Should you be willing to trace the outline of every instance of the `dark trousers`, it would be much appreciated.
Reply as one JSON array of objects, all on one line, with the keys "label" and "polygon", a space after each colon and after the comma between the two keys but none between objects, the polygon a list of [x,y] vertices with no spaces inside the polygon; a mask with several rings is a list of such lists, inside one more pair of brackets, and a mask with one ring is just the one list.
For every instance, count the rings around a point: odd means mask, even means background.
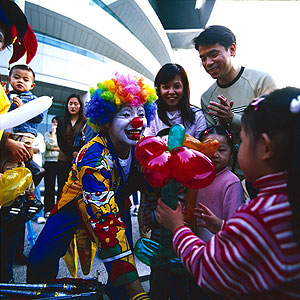
[{"label": "dark trousers", "polygon": [[27,282],[33,283],[46,282],[51,279],[55,279],[58,273],[59,263],[59,259],[64,256],[77,228],[82,223],[77,209],[76,204],[71,202],[48,219],[39,235],[37,240],[30,252],[27,265]]},{"label": "dark trousers", "polygon": [[7,223],[4,222],[2,217],[3,207],[0,211],[1,224],[0,225],[0,249],[1,255],[0,260],[1,270],[0,283],[7,283],[13,280],[13,269],[14,259],[16,254],[18,241],[21,235],[24,230],[24,222],[20,222],[19,220],[12,221]]},{"label": "dark trousers", "polygon": [[57,164],[58,176],[58,197],[59,197],[62,190],[68,178],[69,174],[70,171],[72,166],[72,162],[67,162],[58,160]]},{"label": "dark trousers", "polygon": [[46,213],[51,211],[55,203],[55,195],[56,197],[55,188],[55,182],[57,177],[58,179],[58,163],[54,161],[45,161],[44,168],[46,171],[44,179],[45,189],[44,199],[44,203],[45,207],[44,208],[44,212]]},{"label": "dark trousers", "polygon": [[[27,265],[27,282],[32,283],[37,283],[46,282],[51,279],[55,279],[58,273],[59,264],[59,260],[66,252],[76,230],[81,223],[81,219],[75,202],[73,201],[66,205],[50,217],[47,221],[38,237],[37,241],[32,248],[29,255]],[[107,293],[111,299],[118,300],[125,300],[129,299],[126,289],[122,286],[113,288],[109,281],[107,285]],[[125,232],[129,243],[132,247],[132,230],[130,214],[130,210],[128,210],[122,214],[121,218],[127,227]]]},{"label": "dark trousers", "polygon": [[23,227],[20,232],[20,235],[17,245],[16,253],[23,253],[24,249],[25,237],[25,223],[23,223],[22,227]]}]

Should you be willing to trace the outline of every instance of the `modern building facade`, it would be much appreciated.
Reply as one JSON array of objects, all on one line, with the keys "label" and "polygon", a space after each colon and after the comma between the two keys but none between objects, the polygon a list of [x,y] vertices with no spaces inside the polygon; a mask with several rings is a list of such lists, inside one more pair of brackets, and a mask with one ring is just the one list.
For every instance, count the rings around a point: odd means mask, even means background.
[{"label": "modern building facade", "polygon": [[[49,111],[45,124],[41,124],[41,132],[45,131],[45,127],[53,115],[62,115],[64,106],[68,96],[73,93],[78,93],[87,101],[89,96],[89,88],[110,77],[117,71],[123,74],[131,74],[145,77],[146,82],[152,82],[158,70],[164,64],[172,61],[172,47],[162,21],[158,16],[157,3],[167,1],[129,0],[16,0],[19,6],[24,10],[30,24],[37,37],[38,43],[38,50],[37,54],[29,65],[36,73],[36,86],[33,91],[37,96],[47,95],[53,97],[53,104]],[[8,75],[7,62],[11,54],[10,49],[1,53],[0,64],[0,74]],[[18,61],[23,64],[25,59]]]}]

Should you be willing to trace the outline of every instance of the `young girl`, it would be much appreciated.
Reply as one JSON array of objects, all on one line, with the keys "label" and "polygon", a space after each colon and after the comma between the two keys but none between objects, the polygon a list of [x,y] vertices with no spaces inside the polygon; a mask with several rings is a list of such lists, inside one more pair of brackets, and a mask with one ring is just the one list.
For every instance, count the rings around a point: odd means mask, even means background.
[{"label": "young girl", "polygon": [[[210,157],[215,166],[217,174],[213,182],[208,187],[197,190],[196,195],[196,205],[204,204],[206,206],[219,218],[223,220],[228,220],[242,203],[243,199],[242,187],[239,178],[227,168],[228,163],[232,155],[233,149],[233,138],[231,133],[221,126],[213,126],[203,131],[200,136],[200,141],[204,141],[207,139],[215,139],[219,141],[219,147],[216,153]],[[210,231],[205,228],[206,224],[201,220],[196,222],[196,229],[195,233],[203,240],[207,242],[213,235]],[[193,194],[194,190],[188,189],[185,198],[187,202],[190,194]],[[197,207],[195,210],[198,211]]]},{"label": "young girl", "polygon": [[206,243],[192,233],[190,229],[184,226],[180,204],[174,212],[160,201],[157,210],[157,217],[160,223],[173,232],[173,245],[176,252],[184,264],[193,275],[198,285],[213,293],[225,295],[224,299],[300,299],[300,220],[299,216],[300,196],[299,188],[300,176],[300,89],[288,87],[273,92],[252,102],[247,108],[242,118],[241,143],[238,156],[239,162],[247,180],[252,183],[259,191],[257,198],[240,207],[231,219],[224,223],[221,230]]}]

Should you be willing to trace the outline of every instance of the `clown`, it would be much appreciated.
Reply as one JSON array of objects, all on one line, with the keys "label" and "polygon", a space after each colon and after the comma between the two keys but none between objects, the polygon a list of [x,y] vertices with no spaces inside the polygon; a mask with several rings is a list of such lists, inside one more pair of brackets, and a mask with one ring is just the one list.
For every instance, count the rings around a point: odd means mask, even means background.
[{"label": "clown", "polygon": [[[83,226],[88,234],[90,240],[97,244],[99,254],[105,264],[109,277],[107,293],[111,299],[149,299],[147,294],[143,290],[138,277],[132,251],[132,239],[131,222],[128,197],[138,189],[146,193],[147,197],[155,197],[146,183],[134,154],[134,146],[142,136],[148,122],[153,118],[154,112],[155,90],[144,84],[142,79],[129,76],[122,76],[116,73],[115,78],[98,84],[98,89],[91,89],[91,99],[87,105],[86,113],[90,126],[99,133],[81,149],[75,159],[68,179],[62,191],[61,197],[52,212],[29,256],[27,278],[28,282],[44,282],[57,276],[59,259],[65,254],[76,232]],[[85,266],[85,262],[89,262],[87,253],[92,251],[90,247],[78,247],[79,255],[84,253],[81,258],[81,265],[88,274],[90,268]]]}]

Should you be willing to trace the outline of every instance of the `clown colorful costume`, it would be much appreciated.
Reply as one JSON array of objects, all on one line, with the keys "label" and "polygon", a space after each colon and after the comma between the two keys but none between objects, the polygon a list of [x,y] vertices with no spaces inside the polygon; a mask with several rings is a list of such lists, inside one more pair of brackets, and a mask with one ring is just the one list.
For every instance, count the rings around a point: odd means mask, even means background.
[{"label": "clown colorful costume", "polygon": [[[99,133],[80,150],[75,160],[67,182],[62,191],[61,197],[44,227],[28,258],[27,282],[44,282],[57,276],[60,257],[64,256],[69,246],[68,253],[72,253],[72,243],[76,232],[79,255],[84,275],[89,274],[93,249],[90,245],[92,241],[96,243],[99,249],[99,254],[105,264],[109,277],[107,293],[112,300],[123,300],[131,298],[136,300],[149,299],[138,278],[132,251],[132,236],[130,212],[126,204],[127,198],[138,189],[142,190],[148,196],[152,196],[150,187],[145,182],[134,155],[134,146],[141,137],[147,124],[153,116],[153,103],[157,98],[154,90],[143,84],[143,79],[129,76],[121,76],[117,72],[115,78],[97,84],[98,89],[91,90],[91,98],[87,106],[86,115],[92,128]],[[72,266],[71,272],[77,267],[75,262]],[[77,257],[74,246],[73,255]],[[89,239],[82,234],[87,233]]]},{"label": "clown colorful costume", "polygon": [[[127,182],[125,191],[125,179],[119,166],[119,162],[110,139],[100,135],[98,135],[82,148],[73,165],[68,181],[64,187],[60,200],[52,212],[55,222],[47,222],[30,254],[28,261],[28,281],[32,282],[45,281],[56,277],[59,258],[64,255],[70,243],[77,228],[83,224],[92,240],[96,243],[101,250],[100,255],[105,264],[113,285],[123,285],[137,279],[138,277],[130,245],[125,235],[125,225],[120,219],[119,207],[125,208],[124,200],[138,187],[146,192],[146,183],[137,168],[137,163],[133,155],[129,179],[135,182]],[[68,241],[61,244],[56,241],[62,232],[67,230],[65,226],[67,222],[71,223],[68,234]],[[70,217],[74,212],[75,203],[79,211],[78,217],[74,216],[66,219],[59,218],[60,210],[69,211]]]}]

